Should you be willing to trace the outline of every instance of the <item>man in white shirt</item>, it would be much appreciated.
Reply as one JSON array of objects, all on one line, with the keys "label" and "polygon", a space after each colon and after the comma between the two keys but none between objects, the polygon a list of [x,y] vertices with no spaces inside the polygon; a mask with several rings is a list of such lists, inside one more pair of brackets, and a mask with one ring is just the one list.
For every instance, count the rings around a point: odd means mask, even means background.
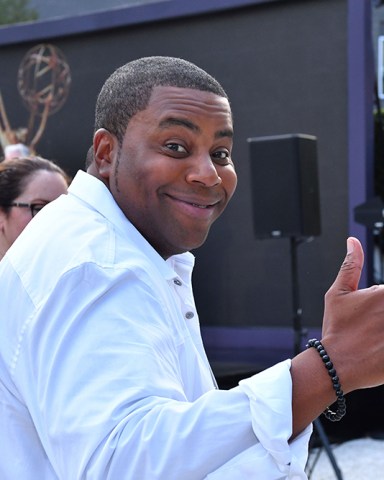
[{"label": "man in white shirt", "polygon": [[[93,154],[87,173],[78,171],[67,194],[49,205],[28,225],[1,262],[0,321],[0,479],[61,480],[90,479],[98,480],[303,479],[312,421],[336,399],[334,386],[316,349],[311,348],[297,356],[243,381],[235,389],[218,391],[203,348],[191,285],[194,258],[188,251],[202,245],[213,222],[222,213],[236,188],[236,176],[231,157],[233,130],[231,110],[224,90],[211,76],[187,61],[166,57],[151,57],[133,61],[115,71],[104,85],[97,100]],[[384,383],[384,293],[380,288],[356,291],[363,257],[359,241],[349,238],[347,256],[335,283],[328,292],[322,342],[333,360],[345,392]]]}]

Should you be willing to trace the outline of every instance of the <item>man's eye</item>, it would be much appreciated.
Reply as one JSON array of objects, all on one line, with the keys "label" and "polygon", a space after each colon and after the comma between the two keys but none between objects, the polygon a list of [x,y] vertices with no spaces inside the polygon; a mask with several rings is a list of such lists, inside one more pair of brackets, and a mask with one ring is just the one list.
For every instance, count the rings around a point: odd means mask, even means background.
[{"label": "man's eye", "polygon": [[169,143],[165,145],[168,149],[178,153],[186,153],[186,149],[181,145],[176,143]]},{"label": "man's eye", "polygon": [[222,150],[214,153],[212,156],[215,162],[219,163],[222,165],[224,165],[230,163],[230,155],[228,151],[226,150]]}]

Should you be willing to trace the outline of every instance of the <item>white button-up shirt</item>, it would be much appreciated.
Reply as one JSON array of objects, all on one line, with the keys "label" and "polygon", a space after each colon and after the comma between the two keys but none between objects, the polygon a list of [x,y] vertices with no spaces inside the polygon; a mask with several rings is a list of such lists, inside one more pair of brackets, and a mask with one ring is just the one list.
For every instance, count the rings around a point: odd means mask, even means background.
[{"label": "white button-up shirt", "polygon": [[78,480],[147,480],[252,479],[263,480],[305,478],[304,469],[311,426],[294,441],[288,444],[292,426],[290,360],[242,382],[239,387],[226,391],[217,390],[203,347],[191,285],[191,275],[194,257],[187,253],[163,260],[126,218],[103,183],[84,172],[78,172],[67,194],[49,205],[33,219],[0,263],[0,476],[1,480]]}]

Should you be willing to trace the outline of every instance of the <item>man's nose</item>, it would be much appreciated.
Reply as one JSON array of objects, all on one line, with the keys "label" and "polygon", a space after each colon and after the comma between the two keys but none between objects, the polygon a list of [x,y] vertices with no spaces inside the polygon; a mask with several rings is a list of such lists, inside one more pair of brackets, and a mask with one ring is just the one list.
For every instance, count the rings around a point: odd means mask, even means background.
[{"label": "man's nose", "polygon": [[203,155],[200,155],[193,160],[188,170],[186,178],[188,182],[196,182],[201,184],[207,187],[212,187],[220,184],[222,180],[217,171],[216,166],[212,160],[211,156],[207,154]]}]

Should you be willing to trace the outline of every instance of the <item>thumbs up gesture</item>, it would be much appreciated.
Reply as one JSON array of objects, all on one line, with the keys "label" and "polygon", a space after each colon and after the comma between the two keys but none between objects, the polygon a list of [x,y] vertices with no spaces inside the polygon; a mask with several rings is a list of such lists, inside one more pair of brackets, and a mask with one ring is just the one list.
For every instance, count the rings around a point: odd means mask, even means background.
[{"label": "thumbs up gesture", "polygon": [[[358,290],[358,286],[364,261],[364,256],[361,244],[356,238],[351,237],[347,241],[347,255],[333,284],[325,295],[325,306],[321,341],[335,368],[340,381],[342,392],[347,393],[355,390],[384,384],[384,284]],[[293,384],[293,437],[336,400],[335,391],[323,363],[315,349],[311,348],[292,358],[291,372]]]},{"label": "thumbs up gesture", "polygon": [[384,286],[378,285],[366,289],[358,290],[358,285],[364,261],[364,255],[360,242],[352,237],[347,240],[347,254],[335,281],[328,291],[325,296],[325,306],[322,335],[323,343],[335,365],[343,386],[344,392],[380,385],[384,383]]}]

